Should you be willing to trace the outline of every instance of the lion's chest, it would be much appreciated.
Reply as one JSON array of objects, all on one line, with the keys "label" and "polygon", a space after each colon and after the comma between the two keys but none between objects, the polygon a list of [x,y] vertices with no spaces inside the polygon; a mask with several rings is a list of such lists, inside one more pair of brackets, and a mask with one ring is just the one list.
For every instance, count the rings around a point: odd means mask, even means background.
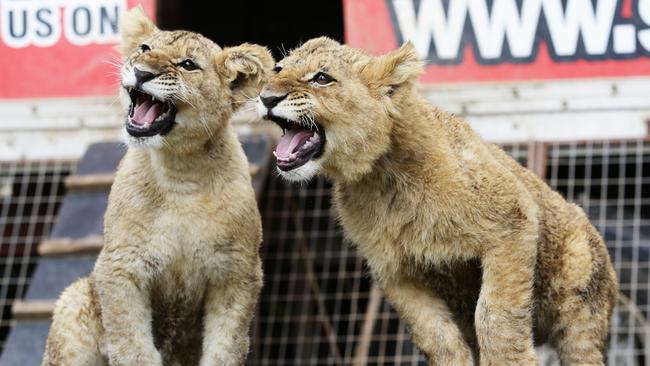
[{"label": "lion's chest", "polygon": [[220,228],[210,219],[219,213],[214,212],[213,204],[199,205],[189,197],[182,202],[166,203],[155,212],[156,219],[152,221],[150,235],[146,240],[145,250],[159,260],[151,282],[152,307],[158,306],[162,316],[173,318],[181,318],[188,314],[195,314],[202,305],[203,298],[209,285],[224,281],[230,270],[230,256],[227,250],[227,241],[224,237],[224,228]]},{"label": "lion's chest", "polygon": [[[185,202],[189,205],[175,204],[173,208],[158,212],[153,228],[154,233],[148,243],[150,248],[161,253],[163,260],[150,288],[153,320],[153,330],[156,343],[162,354],[175,355],[184,350],[194,350],[186,357],[194,357],[200,354],[200,347],[202,340],[204,310],[206,294],[210,286],[225,280],[229,271],[229,255],[224,249],[223,230],[215,230],[215,224],[210,225],[210,218],[216,214],[210,211],[208,206],[199,207],[191,202]],[[195,364],[190,362],[180,364]]]},{"label": "lion's chest", "polygon": [[335,194],[337,207],[346,235],[355,243],[373,271],[379,275],[388,275],[400,271],[401,267],[426,266],[438,266],[449,261],[468,260],[476,255],[471,249],[474,238],[467,235],[468,231],[463,223],[454,222],[448,217],[443,217],[433,201],[422,200],[416,203],[402,198],[399,193],[394,195],[367,197],[356,194]]},{"label": "lion's chest", "polygon": [[161,276],[169,276],[172,283],[174,279],[182,279],[191,288],[208,280],[218,282],[226,275],[230,268],[229,263],[230,257],[228,247],[227,228],[220,226],[218,218],[225,215],[219,211],[214,199],[188,197],[182,200],[167,203],[160,208],[153,223],[148,245],[152,249],[159,251],[165,259],[161,271]]}]

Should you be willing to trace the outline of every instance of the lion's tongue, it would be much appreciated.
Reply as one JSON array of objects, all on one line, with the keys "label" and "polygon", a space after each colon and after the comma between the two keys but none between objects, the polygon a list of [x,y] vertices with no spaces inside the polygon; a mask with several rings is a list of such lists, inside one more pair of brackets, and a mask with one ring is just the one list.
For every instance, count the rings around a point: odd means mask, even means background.
[{"label": "lion's tongue", "polygon": [[131,121],[135,124],[141,126],[150,126],[159,114],[162,108],[162,104],[154,102],[150,100],[145,101],[136,105]]},{"label": "lion's tongue", "polygon": [[308,140],[313,136],[313,131],[306,129],[295,127],[286,132],[282,137],[275,151],[278,158],[288,158],[290,154],[294,152]]}]

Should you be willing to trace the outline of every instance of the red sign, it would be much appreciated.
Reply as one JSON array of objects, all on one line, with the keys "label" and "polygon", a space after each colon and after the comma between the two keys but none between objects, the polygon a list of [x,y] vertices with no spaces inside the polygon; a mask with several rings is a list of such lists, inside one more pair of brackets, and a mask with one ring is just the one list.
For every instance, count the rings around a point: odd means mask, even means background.
[{"label": "red sign", "polygon": [[377,54],[386,53],[406,41],[411,41],[427,64],[423,82],[459,82],[631,76],[650,75],[650,0],[402,0],[344,0],[346,43]]},{"label": "red sign", "polygon": [[120,16],[129,8],[141,3],[149,17],[153,17],[156,0],[0,0],[0,58],[2,66],[0,70],[0,98],[23,98],[110,95],[116,94],[118,85],[117,73],[119,69],[115,65],[120,58],[113,47],[119,40],[118,24]]}]

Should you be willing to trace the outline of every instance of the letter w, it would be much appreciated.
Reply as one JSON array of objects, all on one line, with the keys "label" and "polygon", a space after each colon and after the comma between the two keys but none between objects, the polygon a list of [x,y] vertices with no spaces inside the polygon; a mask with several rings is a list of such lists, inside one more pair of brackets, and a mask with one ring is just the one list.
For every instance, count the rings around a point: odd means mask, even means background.
[{"label": "letter w", "polygon": [[581,33],[587,55],[597,55],[606,53],[609,40],[617,2],[612,0],[598,0],[595,11],[590,0],[568,0],[564,13],[561,0],[544,0],[544,12],[554,50],[558,56],[571,56],[576,54],[578,37]]},{"label": "letter w", "polygon": [[404,40],[409,40],[413,43],[421,57],[428,57],[432,38],[435,45],[437,57],[443,60],[452,60],[458,58],[461,37],[467,12],[467,3],[474,0],[465,0],[451,1],[446,17],[442,0],[421,0],[416,16],[413,0],[393,0],[393,6],[400,31]]},{"label": "letter w", "polygon": [[524,0],[521,9],[521,16],[518,12],[515,0],[494,0],[490,17],[488,13],[486,1],[481,0],[469,2],[469,12],[471,21],[480,54],[484,59],[496,59],[502,57],[503,45],[507,36],[511,56],[517,58],[526,58],[531,56],[534,41],[542,5],[540,0]]}]

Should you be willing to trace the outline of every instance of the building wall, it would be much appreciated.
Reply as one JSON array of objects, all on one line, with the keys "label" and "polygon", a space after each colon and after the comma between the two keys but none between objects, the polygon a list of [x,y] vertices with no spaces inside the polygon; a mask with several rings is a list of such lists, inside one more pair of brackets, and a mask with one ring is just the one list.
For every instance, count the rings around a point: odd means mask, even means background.
[{"label": "building wall", "polygon": [[119,129],[124,117],[124,113],[121,109],[115,97],[91,97],[84,98],[37,99],[21,100],[0,100],[0,109],[2,113],[0,120],[0,160],[42,160],[77,159],[82,155],[88,145],[93,142],[118,139]]},{"label": "building wall", "polygon": [[496,142],[549,141],[567,141],[642,138],[647,135],[647,123],[650,119],[650,78],[631,78],[627,79],[612,79],[540,82],[430,85],[424,86],[423,91],[432,104],[465,117],[471,124],[485,139]]},{"label": "building wall", "polygon": [[[549,141],[568,141],[645,138],[650,117],[650,78],[628,78],[624,79],[603,79],[593,80],[464,84],[430,84],[421,86],[422,92],[432,104],[466,118],[477,131],[487,140],[497,142]],[[30,100],[0,100],[0,108],[3,112],[0,125],[0,160],[40,159],[75,159],[81,156],[87,145],[93,142],[118,139],[125,112],[121,109],[116,97],[91,97],[85,98],[36,99]],[[237,124],[244,125],[255,120],[254,115],[235,116]]]}]

